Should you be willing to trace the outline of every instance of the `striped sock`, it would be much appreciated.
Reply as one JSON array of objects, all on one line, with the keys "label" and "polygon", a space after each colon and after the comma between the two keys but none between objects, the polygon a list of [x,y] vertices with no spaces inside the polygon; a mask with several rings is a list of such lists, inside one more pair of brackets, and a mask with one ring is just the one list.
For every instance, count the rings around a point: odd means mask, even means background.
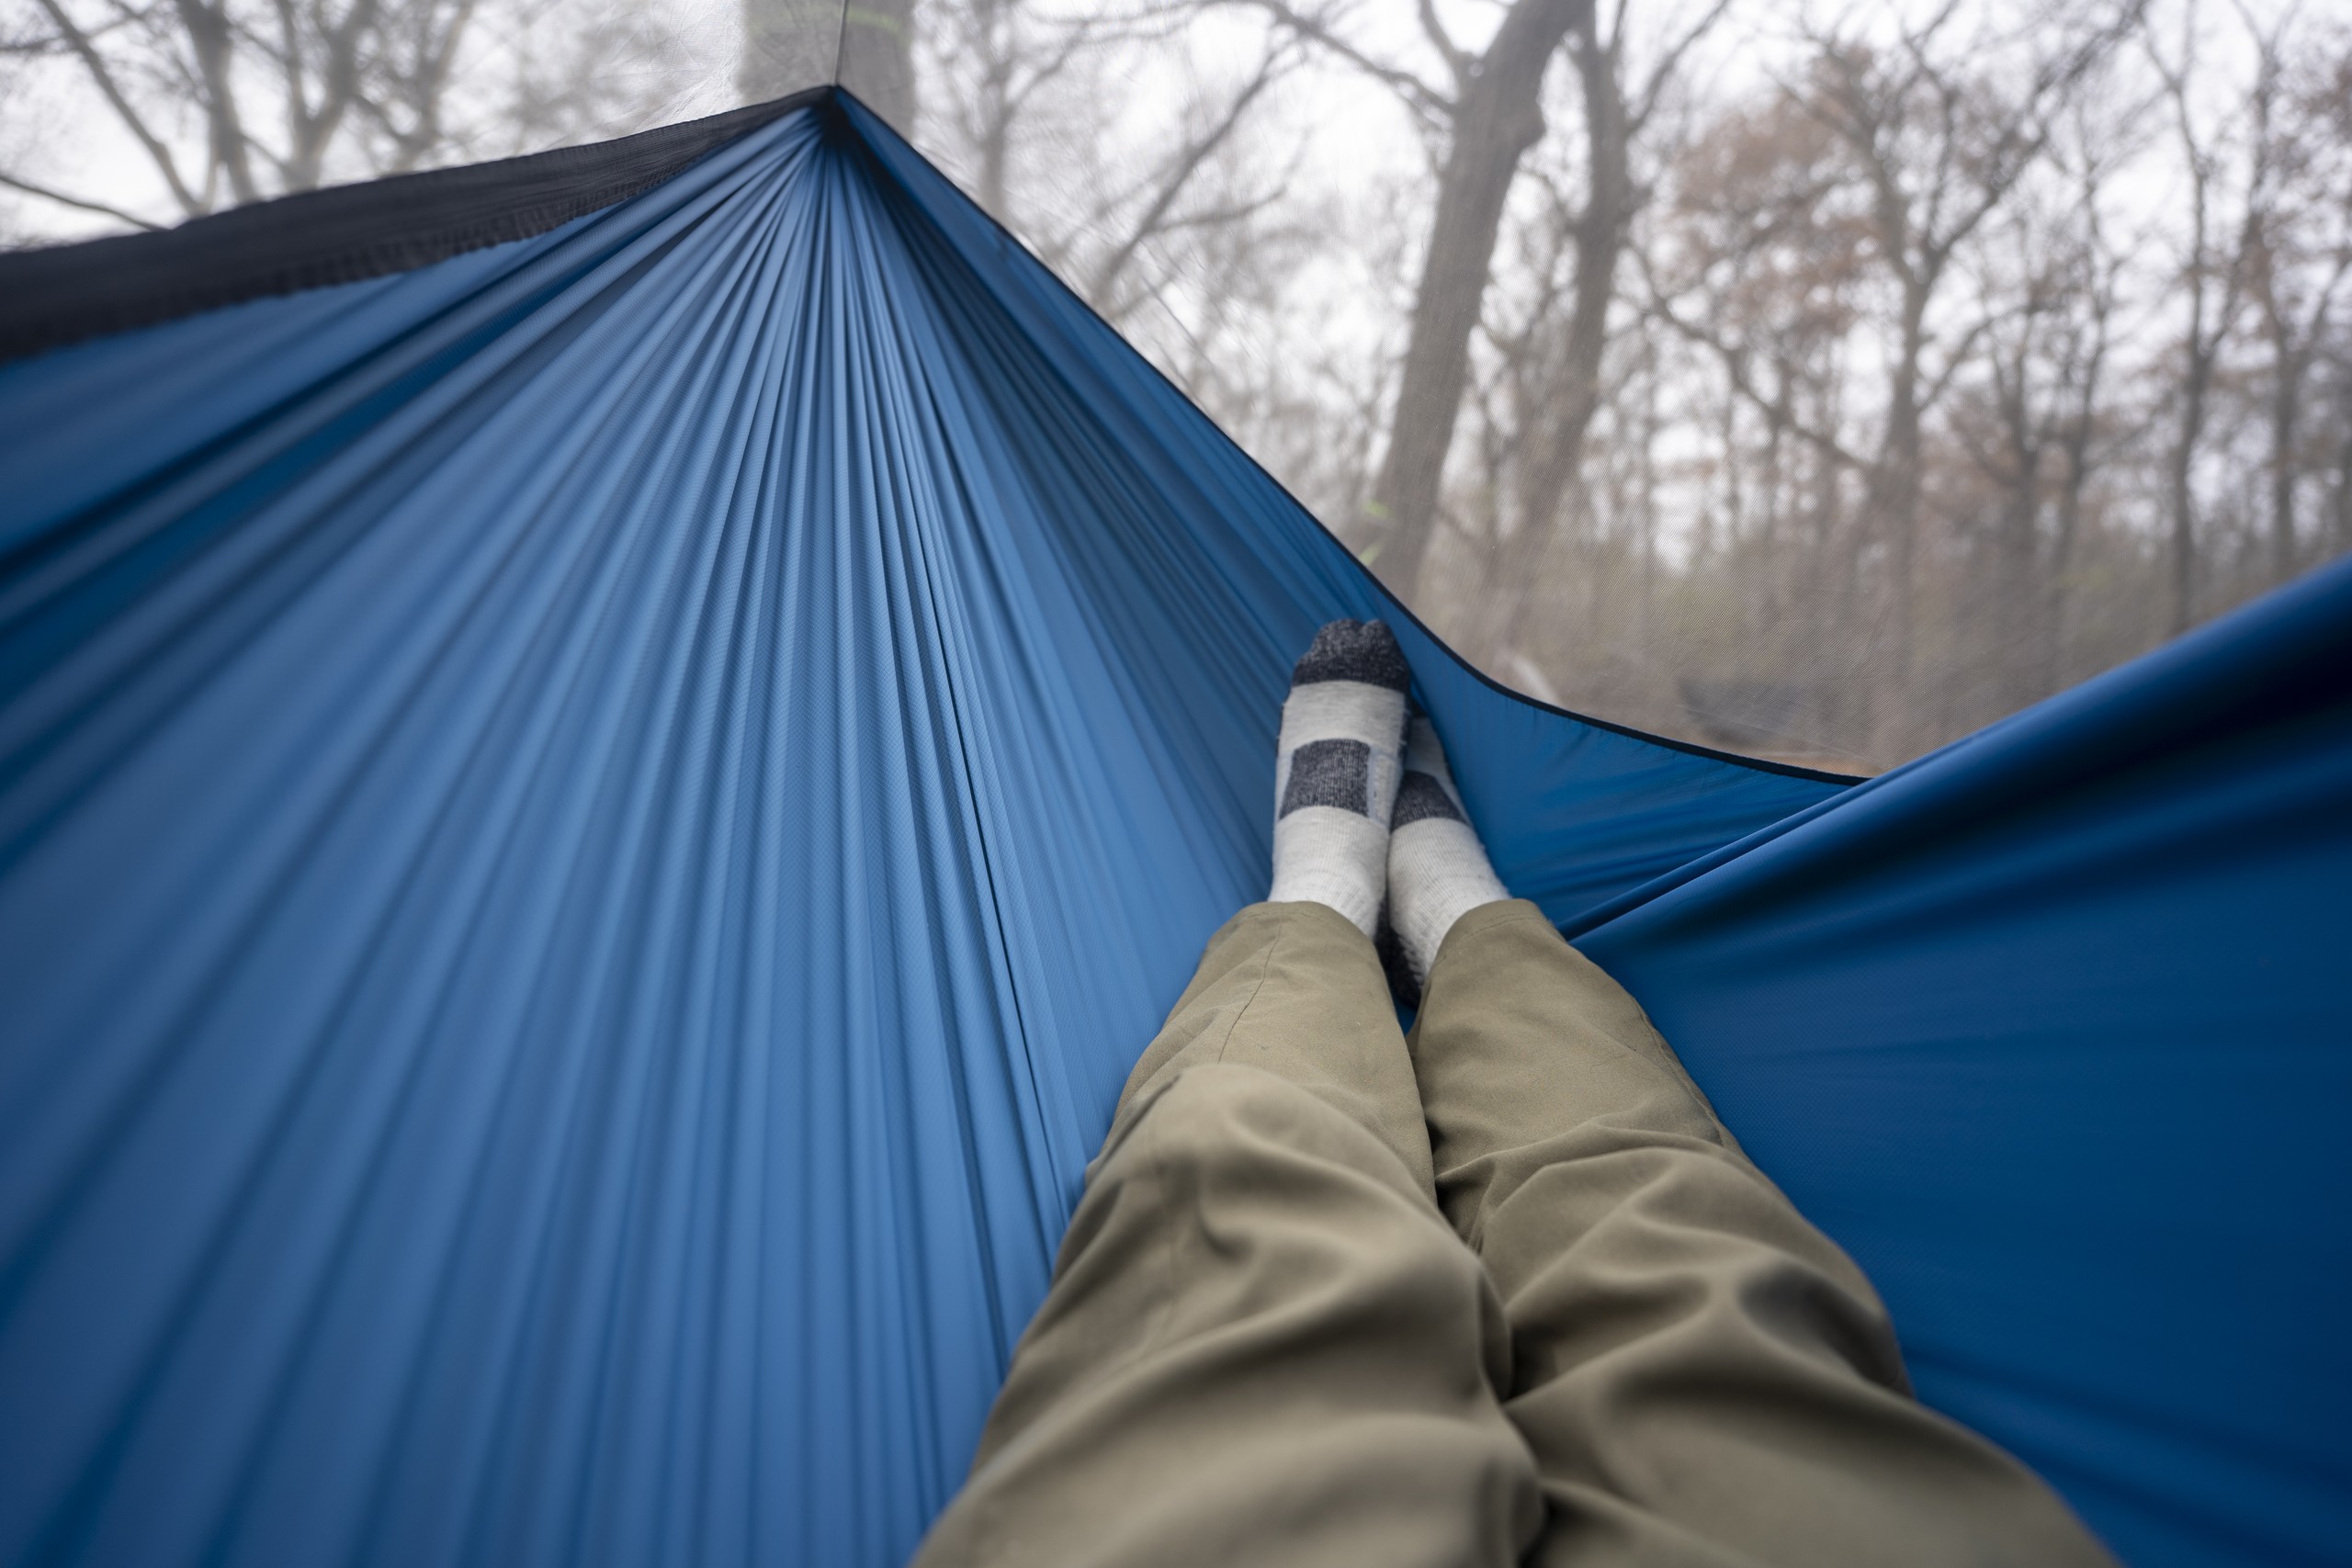
[{"label": "striped sock", "polygon": [[1417,715],[1410,720],[1403,774],[1396,801],[1387,856],[1388,912],[1417,988],[1425,984],[1438,949],[1457,919],[1473,908],[1509,898],[1464,810],[1434,730],[1428,717]]},{"label": "striped sock", "polygon": [[1389,822],[1397,790],[1409,670],[1390,631],[1379,621],[1339,620],[1324,626],[1295,667],[1278,739],[1272,887],[1269,901],[1318,901],[1340,912],[1371,937],[1379,917],[1387,874]]}]

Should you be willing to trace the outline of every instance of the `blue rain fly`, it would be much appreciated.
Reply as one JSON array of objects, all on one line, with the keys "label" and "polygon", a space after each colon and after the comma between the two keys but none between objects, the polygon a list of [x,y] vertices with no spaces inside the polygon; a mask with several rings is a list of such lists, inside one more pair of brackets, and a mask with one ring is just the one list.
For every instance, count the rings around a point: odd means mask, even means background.
[{"label": "blue rain fly", "polygon": [[390,275],[217,308],[0,367],[0,1563],[893,1563],[955,1490],[1125,1073],[1216,926],[1265,887],[1274,728],[1289,661],[1327,618],[1380,615],[1396,626],[1498,870],[1632,986],[1762,1164],[1883,1287],[1925,1397],[2018,1451],[2134,1562],[2322,1562],[2352,1539],[2346,1161],[2352,870],[2352,573],[2325,573],[2119,672],[1867,785],[1713,755],[1544,708],[1487,684],[1398,610],[1353,558],[1101,321],[853,100],[831,98],[740,136],[648,191],[539,233]]}]

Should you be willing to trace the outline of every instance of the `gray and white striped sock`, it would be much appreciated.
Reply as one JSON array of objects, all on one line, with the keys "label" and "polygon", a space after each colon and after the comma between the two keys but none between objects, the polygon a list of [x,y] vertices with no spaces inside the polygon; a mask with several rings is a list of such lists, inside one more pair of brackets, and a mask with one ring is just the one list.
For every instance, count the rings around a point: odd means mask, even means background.
[{"label": "gray and white striped sock", "polygon": [[1389,916],[1417,986],[1425,985],[1437,951],[1457,919],[1469,909],[1510,897],[1493,872],[1482,844],[1467,819],[1433,728],[1427,716],[1416,714],[1409,723],[1403,773],[1393,815],[1386,865]]},{"label": "gray and white striped sock", "polygon": [[1377,925],[1387,873],[1389,825],[1399,777],[1409,669],[1388,627],[1377,621],[1340,620],[1325,626],[1295,667],[1278,739],[1272,886],[1269,901],[1318,901],[1340,912],[1370,936]]}]

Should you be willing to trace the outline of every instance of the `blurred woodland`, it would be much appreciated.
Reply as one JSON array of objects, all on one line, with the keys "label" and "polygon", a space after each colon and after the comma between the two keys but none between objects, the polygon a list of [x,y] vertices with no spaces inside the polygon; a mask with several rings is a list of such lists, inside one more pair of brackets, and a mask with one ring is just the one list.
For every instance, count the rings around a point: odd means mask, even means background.
[{"label": "blurred woodland", "polygon": [[0,0],[0,239],[19,244],[164,222],[318,184],[592,140],[839,77],[919,143],[1275,473],[1433,626],[1504,682],[1586,713],[1713,745],[1858,772],[1888,767],[2097,673],[2352,546],[2352,19],[2288,0],[2087,0],[1827,6],[1799,0],[732,0],[699,11],[596,0]]}]

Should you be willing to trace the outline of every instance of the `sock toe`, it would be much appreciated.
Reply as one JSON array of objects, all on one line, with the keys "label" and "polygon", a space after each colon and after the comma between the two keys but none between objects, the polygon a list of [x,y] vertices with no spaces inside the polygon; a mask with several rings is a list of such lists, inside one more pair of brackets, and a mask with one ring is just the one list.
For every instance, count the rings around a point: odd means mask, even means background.
[{"label": "sock toe", "polygon": [[1278,740],[1272,901],[1313,900],[1335,908],[1370,935],[1375,930],[1386,876],[1388,830],[1402,768],[1402,745],[1410,670],[1387,626],[1377,621],[1337,621],[1324,626],[1295,668]]},{"label": "sock toe", "polygon": [[1352,682],[1405,694],[1410,687],[1410,669],[1390,629],[1383,622],[1344,619],[1332,621],[1318,630],[1311,646],[1294,666],[1293,687],[1337,681]]}]

